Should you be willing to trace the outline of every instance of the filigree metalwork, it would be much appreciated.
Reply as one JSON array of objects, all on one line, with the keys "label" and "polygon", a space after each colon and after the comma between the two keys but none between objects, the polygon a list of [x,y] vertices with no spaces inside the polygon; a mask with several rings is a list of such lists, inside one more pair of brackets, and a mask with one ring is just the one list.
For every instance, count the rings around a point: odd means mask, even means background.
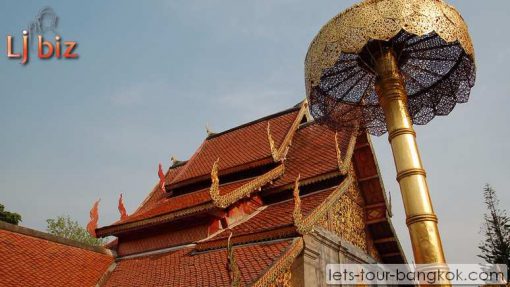
[{"label": "filigree metalwork", "polygon": [[[252,286],[257,287],[263,287],[274,286],[275,282],[279,279],[281,275],[289,271],[291,267],[295,260],[301,253],[304,247],[303,238],[299,237],[295,238],[284,254],[277,259],[277,260]],[[275,286],[281,286],[280,284]]]},{"label": "filigree metalwork", "polygon": [[467,27],[459,13],[452,7],[439,0],[366,0],[333,18],[325,25],[311,43],[305,62],[305,74],[307,95],[310,100],[311,112],[315,119],[337,129],[349,127],[357,121],[372,134],[380,135],[386,132],[385,118],[374,89],[376,76],[373,66],[374,55],[380,47],[373,47],[375,43],[391,46],[398,54],[400,68],[405,80],[405,85],[408,95],[409,112],[415,124],[426,124],[437,115],[447,115],[457,103],[463,103],[468,100],[470,89],[474,85],[475,77],[474,51]]},{"label": "filigree metalwork", "polygon": [[265,185],[269,183],[282,175],[285,171],[285,167],[283,163],[269,171],[259,176],[238,188],[224,195],[220,194],[218,171],[219,157],[214,163],[212,168],[211,175],[211,179],[212,183],[210,189],[210,195],[213,201],[214,205],[221,208],[225,208],[236,202],[240,199],[248,196],[253,192],[260,189]]},{"label": "filigree metalwork", "polygon": [[299,183],[300,175],[296,179],[293,193],[294,197],[294,207],[293,214],[294,224],[298,232],[303,235],[312,232],[314,228],[317,224],[319,220],[321,220],[334,205],[337,204],[340,198],[348,189],[352,182],[351,176],[347,176],[337,188],[321,203],[311,212],[308,216],[304,217],[301,210],[301,200],[299,194]]}]

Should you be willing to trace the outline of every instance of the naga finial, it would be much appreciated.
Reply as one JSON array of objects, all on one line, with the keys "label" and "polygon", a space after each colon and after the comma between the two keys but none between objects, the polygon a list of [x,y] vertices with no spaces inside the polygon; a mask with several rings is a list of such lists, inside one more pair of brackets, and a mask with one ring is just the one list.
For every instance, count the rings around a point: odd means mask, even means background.
[{"label": "naga finial", "polygon": [[267,127],[267,131],[268,139],[272,156],[274,161],[280,161],[278,149],[276,148],[275,143],[271,135],[270,123],[268,121]]},{"label": "naga finial", "polygon": [[220,158],[218,158],[213,164],[211,172],[211,181],[210,194],[213,201],[218,200],[220,197],[219,190],[219,186],[218,167]]},{"label": "naga finial", "polygon": [[299,174],[295,181],[294,189],[293,191],[294,207],[293,214],[294,222],[299,231],[300,230],[302,225],[303,219],[303,217],[301,209],[301,203],[299,186],[300,174]]},{"label": "naga finial", "polygon": [[231,286],[236,287],[241,285],[241,277],[240,270],[235,259],[235,257],[233,247],[231,242],[231,238],[233,234],[233,233],[230,229],[230,234],[228,238],[227,245],[227,268],[229,272],[229,278],[231,281]]}]

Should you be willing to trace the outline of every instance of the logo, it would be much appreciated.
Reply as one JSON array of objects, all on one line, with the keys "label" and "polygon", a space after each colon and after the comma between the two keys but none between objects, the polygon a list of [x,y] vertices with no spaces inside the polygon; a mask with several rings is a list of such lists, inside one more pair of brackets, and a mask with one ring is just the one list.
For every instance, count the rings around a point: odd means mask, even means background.
[{"label": "logo", "polygon": [[[41,10],[36,17],[33,22],[29,24],[28,29],[22,31],[21,43],[22,47],[20,53],[15,49],[14,45],[16,41],[15,37],[11,35],[7,35],[7,57],[10,59],[21,59],[21,64],[24,65],[28,63],[30,58],[30,53],[33,48],[34,41],[38,44],[36,45],[38,59],[49,59],[54,58],[61,59],[75,59],[79,57],[76,51],[78,43],[74,41],[64,41],[58,32],[57,28],[59,19],[52,8],[46,7]],[[52,37],[45,38],[49,33]]]}]

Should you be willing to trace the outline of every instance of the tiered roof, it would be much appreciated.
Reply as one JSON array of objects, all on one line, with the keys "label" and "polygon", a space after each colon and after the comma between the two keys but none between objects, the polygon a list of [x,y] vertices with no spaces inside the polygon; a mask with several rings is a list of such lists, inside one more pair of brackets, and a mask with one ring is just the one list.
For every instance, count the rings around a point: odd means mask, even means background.
[{"label": "tiered roof", "polygon": [[[227,267],[227,242],[233,242],[243,285],[252,285],[267,279],[268,270],[278,270],[279,261],[275,259],[285,256],[286,249],[302,237],[304,230],[319,228],[319,221],[331,208],[330,199],[339,200],[348,187],[355,185],[360,190],[367,215],[367,229],[381,261],[393,263],[405,261],[390,221],[383,188],[369,141],[366,135],[359,135],[357,141],[350,132],[336,134],[310,120],[306,101],[295,107],[218,134],[209,135],[190,159],[173,165],[166,174],[166,193],[157,185],[136,211],[126,219],[96,230],[99,236],[118,236],[118,263],[106,286],[173,285],[177,286],[192,285],[202,282],[216,286],[227,286],[232,279]],[[345,162],[354,168],[354,179],[339,166]],[[301,195],[296,203],[293,193],[297,176]],[[296,218],[297,211],[301,219]]]}]

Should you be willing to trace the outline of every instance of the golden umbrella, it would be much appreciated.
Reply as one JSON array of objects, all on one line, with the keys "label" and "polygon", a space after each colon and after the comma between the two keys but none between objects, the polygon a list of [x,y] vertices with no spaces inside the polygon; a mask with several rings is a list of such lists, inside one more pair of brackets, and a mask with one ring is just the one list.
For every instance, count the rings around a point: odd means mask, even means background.
[{"label": "golden umbrella", "polygon": [[388,132],[407,218],[415,262],[419,264],[446,263],[437,226],[437,219],[432,206],[425,174],[416,142],[413,124],[426,124],[437,115],[448,115],[458,103],[466,103],[475,81],[474,51],[466,25],[458,12],[452,7],[440,0],[365,0],[331,19],[320,31],[311,44],[305,60],[306,87],[312,115],[319,121],[336,130],[359,125],[375,136]]}]

